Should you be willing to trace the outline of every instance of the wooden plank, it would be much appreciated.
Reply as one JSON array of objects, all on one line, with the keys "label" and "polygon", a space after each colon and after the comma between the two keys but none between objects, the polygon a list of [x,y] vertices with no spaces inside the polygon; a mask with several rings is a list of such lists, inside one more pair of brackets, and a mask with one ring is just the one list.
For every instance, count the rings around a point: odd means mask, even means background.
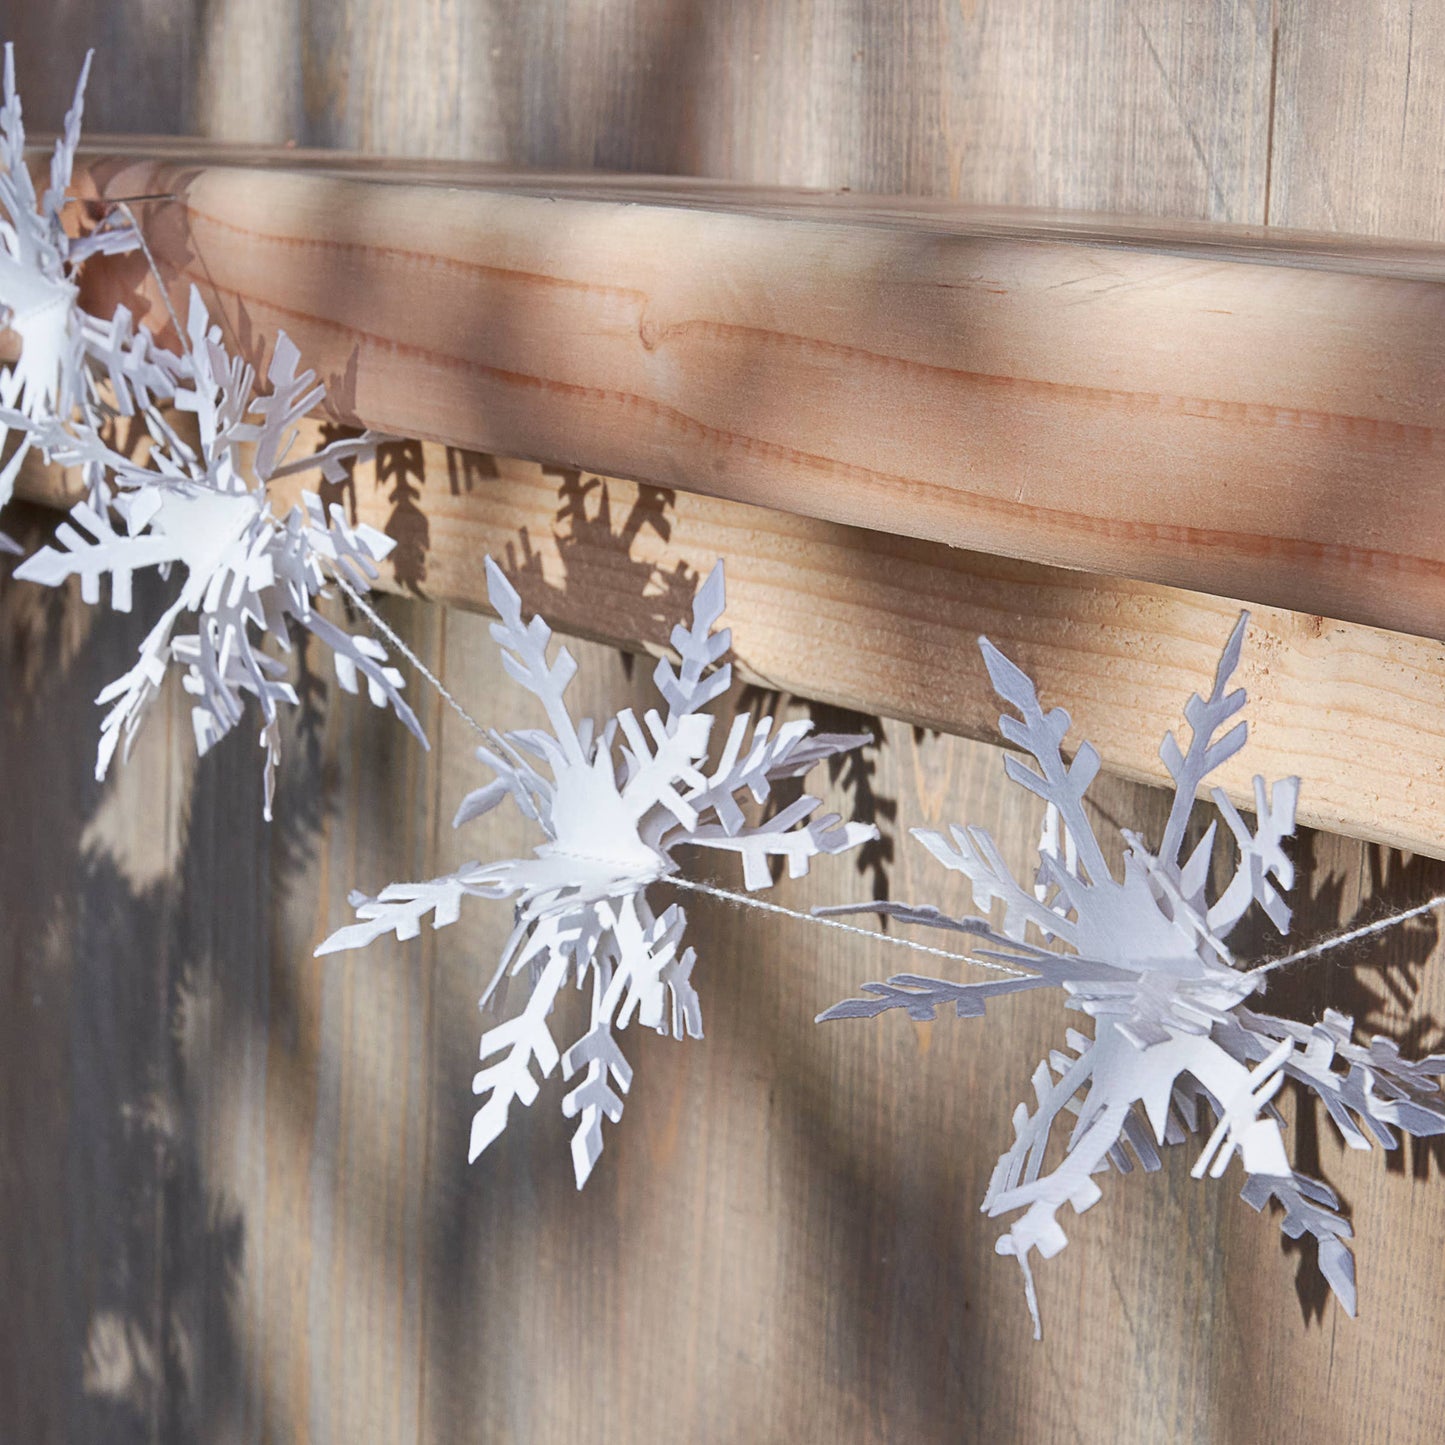
[{"label": "wooden plank", "polygon": [[1445,398],[1431,381],[1445,359],[1445,254],[1265,236],[1249,249],[1179,236],[1019,232],[992,218],[793,207],[690,190],[681,198],[585,185],[407,185],[318,172],[116,157],[91,160],[91,179],[111,194],[171,192],[181,199],[147,208],[152,244],[163,263],[215,296],[241,342],[286,328],[322,375],[340,379],[338,413],[378,429],[501,454],[568,461],[592,470],[1009,556],[1133,577],[1425,635],[1445,634],[1445,505],[1434,502]]},{"label": "wooden plank", "polygon": [[206,40],[206,20],[193,5],[172,5],[145,10],[143,21],[135,3],[124,3],[93,19],[60,7],[0,3],[0,39],[14,44],[18,87],[29,129],[58,128],[73,99],[76,83],[88,50],[97,51],[86,93],[85,124],[93,129],[190,131],[198,87],[192,67],[180,62]]},{"label": "wooden plank", "polygon": [[1274,129],[1276,161],[1267,220],[1275,224],[1435,241],[1445,240],[1445,210],[1438,201],[1445,170],[1441,144],[1445,136],[1445,99],[1436,80],[1445,64],[1445,14],[1435,5],[1397,5],[1388,0],[1321,0],[1321,4],[1289,0],[1279,7],[1279,104]]},{"label": "wooden plank", "polygon": [[[721,557],[731,581],[730,623],[738,667],[749,680],[817,701],[994,742],[1000,706],[981,664],[975,639],[985,633],[1029,670],[1052,705],[1065,707],[1111,771],[1144,782],[1168,782],[1157,749],[1233,624],[1239,602],[995,557],[706,497],[411,441],[384,444],[376,461],[355,466],[345,493],[350,515],[385,532],[397,543],[379,585],[450,605],[487,610],[483,556],[499,558],[529,605],[562,630],[630,649],[662,650],[698,579]],[[1267,607],[1255,610],[1242,674],[1251,694],[1255,746],[1210,781],[1252,808],[1254,774],[1302,776],[1301,823],[1434,856],[1445,856],[1445,729],[1438,701],[1445,692],[1445,650],[1434,641]],[[60,502],[74,491],[73,480],[37,464],[26,469],[25,491]],[[321,423],[307,422],[299,446],[314,450],[326,439]],[[300,485],[278,487],[277,506],[296,499]]]},{"label": "wooden plank", "polygon": [[[355,515],[396,539],[382,585],[475,609],[487,607],[481,557],[497,557],[528,603],[562,629],[629,647],[663,648],[695,585],[719,556],[727,562],[735,656],[746,677],[796,695],[966,736],[996,740],[1000,707],[982,666],[975,639],[985,633],[1032,674],[1050,705],[1065,707],[1114,772],[1147,782],[1168,781],[1156,750],[1166,729],[1179,729],[1181,704],[1208,674],[1237,613],[1237,602],[996,558],[748,506],[413,442],[384,446],[377,461],[357,467],[347,496]],[[1429,641],[1275,609],[1256,609],[1241,676],[1251,698],[1252,746],[1216,778],[1237,801],[1252,808],[1254,774],[1302,776],[1301,818],[1306,824],[1445,857],[1445,648]]]},{"label": "wooden plank", "polygon": [[[173,697],[163,699],[126,777],[104,790],[91,779],[92,701],[118,656],[134,650],[146,631],[142,616],[80,610],[63,597],[42,597],[7,578],[0,586],[0,661],[5,706],[0,711],[0,786],[10,822],[0,831],[0,878],[3,882],[0,976],[5,983],[0,1045],[0,1220],[15,1246],[0,1255],[0,1294],[24,1306],[25,1327],[6,1327],[0,1351],[0,1435],[50,1444],[69,1439],[101,1438],[127,1445],[157,1439],[168,1414],[183,1323],[169,1313],[161,1282],[168,1266],[167,1204],[195,1180],[191,1140],[176,1118],[169,1029],[169,989],[174,956],[167,879],[178,858],[182,774],[170,730]],[[153,602],[157,589],[143,583],[137,606]]]}]

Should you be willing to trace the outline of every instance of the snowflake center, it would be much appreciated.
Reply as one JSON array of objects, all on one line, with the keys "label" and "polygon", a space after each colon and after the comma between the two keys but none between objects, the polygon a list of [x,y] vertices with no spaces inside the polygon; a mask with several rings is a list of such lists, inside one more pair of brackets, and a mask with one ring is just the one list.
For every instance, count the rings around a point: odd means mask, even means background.
[{"label": "snowflake center", "polygon": [[601,749],[591,763],[566,767],[558,775],[550,822],[551,840],[535,849],[538,857],[562,857],[576,865],[576,875],[584,893],[610,897],[636,892],[673,870],[671,860],[643,840],[636,806],[618,789],[610,757]]},{"label": "snowflake center", "polygon": [[187,568],[187,581],[184,590],[188,607],[198,608],[226,570],[239,571],[245,559],[231,556],[265,505],[264,495],[250,492],[223,493],[200,487],[192,491],[173,490],[164,494],[153,527],[175,543],[180,560]]},{"label": "snowflake center", "polygon": [[6,278],[5,304],[10,310],[8,327],[21,341],[21,353],[8,379],[6,402],[12,404],[18,399],[25,413],[35,418],[54,407],[58,402],[69,321],[79,290],[69,282],[19,268]]}]

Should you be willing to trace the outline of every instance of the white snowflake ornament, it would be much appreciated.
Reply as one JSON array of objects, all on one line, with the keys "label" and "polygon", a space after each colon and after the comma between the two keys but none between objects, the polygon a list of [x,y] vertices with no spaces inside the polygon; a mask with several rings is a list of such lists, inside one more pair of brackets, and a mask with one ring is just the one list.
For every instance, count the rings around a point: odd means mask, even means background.
[{"label": "white snowflake ornament", "polygon": [[21,440],[0,471],[0,506],[9,500],[19,468],[29,449],[92,399],[88,362],[100,357],[116,382],[114,406],[125,415],[133,414],[132,380],[165,392],[167,368],[155,359],[148,332],[132,332],[128,311],[109,323],[90,316],[79,307],[78,269],[91,255],[125,253],[140,245],[135,228],[121,212],[113,211],[99,226],[80,237],[67,234],[61,219],[80,135],[84,93],[93,53],[87,54],[63,132],[54,145],[48,186],[38,199],[25,159],[26,142],[20,100],[15,88],[13,47],[7,43],[4,54],[4,102],[0,109],[0,326],[19,341],[19,358],[0,370],[0,451],[14,428]]},{"label": "white snowflake ornament", "polygon": [[[105,707],[95,776],[103,778],[118,747],[125,755],[156,696],[169,664],[183,667],[198,751],[203,755],[242,719],[247,694],[258,703],[264,751],[264,811],[270,819],[280,747],[280,706],[298,703],[284,664],[259,646],[266,635],[289,651],[289,624],[299,624],[331,650],[339,684],[354,694],[364,679],[371,702],[391,709],[425,747],[427,738],[402,695],[403,679],[377,641],[348,634],[321,615],[315,605],[335,572],[357,591],[367,591],[394,542],[373,528],[349,525],[339,505],[326,509],[312,492],[281,516],[273,510],[266,487],[274,480],[313,469],[334,480],[343,461],[364,454],[375,442],[369,437],[339,441],[318,453],[287,462],[299,418],[318,404],[325,392],[310,372],[297,372],[298,353],[284,333],[278,338],[268,372],[272,392],[257,396],[252,368],[228,354],[196,289],[191,289],[187,355],[176,360],[173,405],[195,416],[198,441],[188,443],[154,407],[143,412],[153,445],[143,462],[115,451],[91,428],[53,424],[42,436],[55,460],[91,471],[99,495],[72,508],[54,541],[16,568],[16,577],[53,586],[78,575],[85,602],[99,602],[101,578],[110,577],[112,606],[130,611],[133,574],[151,567],[166,575],[178,563],[186,572],[179,594],[141,644],[137,664],[103,690],[96,701]],[[175,631],[186,614],[197,618],[194,633]]]},{"label": "white snowflake ornament", "polygon": [[[563,1114],[578,1121],[571,1150],[578,1188],[584,1184],[603,1149],[602,1118],[618,1121],[633,1074],[612,1033],[634,1019],[673,1037],[701,1036],[701,1012],[691,979],[696,953],[685,945],[686,914],[675,902],[655,913],[647,889],[679,875],[674,850],[684,845],[737,853],[749,890],[771,885],[770,859],[785,859],[790,877],[805,874],[813,856],[843,852],[878,836],[873,826],[814,816],[820,801],[803,795],[763,822],[749,823],[738,795],[765,803],[779,780],[799,778],[820,761],[870,742],[868,736],[812,736],[810,722],[735,719],[715,761],[708,756],[714,717],[701,711],[730,686],[729,631],[712,632],[725,604],[721,562],[696,594],[691,627],[676,626],[671,637],[682,665],[659,660],[653,678],[667,711],[620,712],[599,730],[590,719],[573,722],[564,697],[577,665],[564,647],[549,663],[550,630],[540,617],[524,620],[517,592],[488,558],[489,597],[500,619],[490,627],[510,676],[541,702],[551,729],[493,733],[477,753],[496,778],[461,801],[455,826],[486,813],[507,798],[545,834],[531,857],[467,866],[422,884],[392,884],[375,897],[352,894],[359,921],[328,937],[317,954],[361,947],[388,933],[412,939],[429,913],[436,929],[457,921],[463,897],[515,898],[515,927],[481,1000],[485,1008],[504,978],[528,971],[532,989],[521,1013],[485,1032],[473,1091],[484,1099],[472,1122],[469,1157],[473,1160],[504,1131],[513,1102],[530,1105],[557,1064],[574,1085],[563,1101]],[[547,1021],[567,980],[592,989],[588,1031],[563,1054]]]},{"label": "white snowflake ornament", "polygon": [[[327,509],[309,492],[284,516],[273,511],[267,489],[275,480],[313,469],[336,482],[345,463],[368,452],[375,439],[343,440],[312,456],[287,460],[299,418],[319,405],[325,393],[284,334],[278,338],[268,372],[269,391],[257,395],[253,369],[228,353],[194,287],[181,356],[162,348],[122,305],[106,320],[79,307],[78,269],[91,256],[129,251],[142,245],[136,227],[121,208],[85,236],[70,237],[61,221],[78,142],[89,55],[52,159],[49,186],[38,200],[25,161],[25,139],[11,49],[6,46],[0,129],[0,321],[20,340],[19,359],[0,371],[0,448],[14,429],[21,437],[0,474],[0,505],[9,497],[22,460],[33,446],[54,462],[82,470],[88,498],[73,508],[52,545],[18,566],[16,577],[54,586],[77,574],[85,601],[99,602],[101,578],[109,575],[114,608],[130,611],[134,572],[184,567],[182,591],[141,644],[139,662],[98,696],[106,708],[95,774],[103,779],[117,749],[127,752],[172,662],[183,667],[198,748],[203,754],[242,719],[246,695],[258,703],[265,752],[264,810],[270,818],[280,744],[279,707],[298,702],[284,664],[259,646],[267,634],[286,650],[293,621],[331,649],[340,686],[392,709],[425,746],[422,729],[401,695],[402,678],[373,639],[350,636],[316,612],[333,573],[356,591],[367,590],[394,543],[371,527],[351,527],[338,507]],[[116,451],[106,439],[106,423],[139,416],[151,441],[144,459]],[[194,417],[194,425],[177,429],[160,409],[162,402]],[[187,613],[198,619],[193,633],[175,631]],[[20,550],[0,536],[0,550]]]},{"label": "white snowflake ornament", "polygon": [[[1316,1238],[1320,1268],[1346,1311],[1354,1315],[1356,1299],[1350,1232],[1332,1189],[1291,1169],[1272,1098],[1288,1077],[1320,1097],[1348,1146],[1395,1148],[1397,1128],[1418,1137],[1445,1132],[1445,1054],[1410,1063],[1388,1039],[1352,1042],[1352,1020],[1331,1010],[1314,1026],[1255,1012],[1244,1002],[1264,986],[1265,974],[1238,969],[1224,940],[1254,903],[1282,935],[1291,915],[1280,893],[1294,878],[1281,842],[1293,832],[1298,780],[1254,784],[1258,822],[1253,829],[1218,787],[1210,795],[1236,841],[1238,860],[1230,883],[1212,900],[1207,889],[1215,822],[1185,857],[1185,828],[1198,789],[1208,774],[1245,746],[1247,728],[1241,720],[1219,735],[1246,703],[1243,690],[1229,690],[1248,622],[1244,613],[1226,645],[1209,699],[1193,696],[1184,709],[1192,734],[1187,752],[1167,733],[1160,752],[1176,790],[1158,853],[1127,830],[1122,879],[1111,872],[1081,803],[1099,767],[1099,756],[1086,741],[1068,765],[1059,750],[1071,723],[1066,711],[1042,711],[1031,680],[984,639],[979,641],[994,688],[1020,714],[999,719],[1004,738],[1033,757],[1037,770],[1015,756],[1004,759],[1008,777],[1049,804],[1034,887],[1016,881],[986,831],[954,826],[950,838],[916,829],[914,834],[945,867],[967,875],[977,907],[1005,904],[1002,934],[981,919],[953,919],[934,908],[885,903],[818,911],[832,913],[876,911],[906,922],[956,930],[989,943],[980,956],[1016,976],[965,985],[906,973],[863,987],[867,997],[846,1000],[820,1015],[820,1020],[871,1017],[897,1007],[923,1021],[947,1004],[961,1017],[980,1017],[992,997],[1048,986],[1063,988],[1067,1005],[1094,1020],[1093,1038],[1072,1029],[1032,1076],[1037,1107],[1014,1111],[1014,1143],[998,1160],[981,1208],[991,1216],[1016,1216],[995,1247],[1019,1260],[1037,1339],[1042,1333],[1029,1255],[1051,1258],[1068,1242],[1056,1215],[1065,1202],[1081,1213],[1101,1197],[1094,1175],[1113,1167],[1159,1169],[1158,1146],[1180,1143],[1214,1118],[1192,1173],[1219,1177],[1237,1151],[1246,1176],[1242,1197],[1258,1211],[1272,1199],[1283,1205],[1285,1235]],[[1060,1157],[1049,1156],[1055,1123],[1071,1119]],[[1056,954],[1040,946],[1058,940],[1072,952]]]}]

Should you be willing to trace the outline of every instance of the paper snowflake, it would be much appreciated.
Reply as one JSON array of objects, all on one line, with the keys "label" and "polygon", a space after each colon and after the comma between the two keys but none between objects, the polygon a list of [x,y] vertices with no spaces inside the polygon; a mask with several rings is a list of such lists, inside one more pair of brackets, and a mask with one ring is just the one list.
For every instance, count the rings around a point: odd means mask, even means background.
[{"label": "paper snowflake", "polygon": [[[998,1160],[981,1208],[990,1216],[1017,1215],[995,1248],[1020,1262],[1036,1338],[1042,1334],[1029,1254],[1050,1258],[1067,1244],[1056,1213],[1067,1202],[1081,1213],[1101,1196],[1093,1176],[1111,1166],[1129,1173],[1131,1153],[1147,1172],[1160,1168],[1159,1145],[1178,1144],[1214,1119],[1192,1173],[1220,1177],[1237,1150],[1246,1175],[1242,1198],[1258,1211],[1273,1199],[1283,1206],[1285,1235],[1315,1237],[1321,1270],[1347,1312],[1355,1312],[1354,1263],[1334,1191],[1291,1169],[1272,1099],[1288,1077],[1319,1096],[1349,1147],[1396,1146],[1396,1128],[1418,1136],[1445,1132],[1445,1101],[1439,1089],[1445,1054],[1410,1063],[1388,1039],[1354,1043],[1351,1019],[1331,1010],[1313,1027],[1253,1011],[1244,1002],[1262,988],[1265,976],[1238,969],[1224,940],[1254,903],[1283,935],[1291,913],[1277,889],[1291,886],[1293,870],[1281,844],[1293,831],[1298,779],[1254,784],[1258,822],[1253,829],[1219,788],[1210,794],[1235,841],[1238,857],[1230,883],[1211,900],[1207,888],[1216,822],[1184,857],[1185,827],[1198,787],[1247,740],[1243,720],[1219,735],[1246,703],[1243,690],[1228,690],[1245,634],[1245,613],[1226,645],[1209,699],[1194,695],[1184,707],[1192,738],[1185,752],[1168,733],[1160,751],[1176,790],[1158,853],[1127,830],[1122,879],[1112,873],[1081,803],[1101,764],[1087,741],[1068,765],[1059,750],[1071,722],[1064,710],[1042,711],[1029,678],[982,638],[983,656],[995,689],[1020,715],[999,720],[1004,738],[1033,757],[1037,771],[1015,756],[1004,760],[1008,777],[1049,804],[1033,887],[1016,882],[986,831],[954,826],[950,838],[915,829],[915,835],[944,866],[968,876],[977,908],[1005,905],[1001,934],[981,919],[952,919],[934,908],[884,903],[821,912],[878,911],[905,922],[956,930],[989,944],[980,956],[1019,974],[967,985],[910,974],[863,986],[867,997],[840,1002],[819,1019],[871,1017],[897,1007],[923,1021],[947,1004],[961,1017],[982,1016],[989,998],[1052,985],[1064,989],[1068,1004],[1094,1020],[1093,1039],[1072,1029],[1034,1073],[1035,1110],[1017,1107],[1014,1144]],[[1061,1157],[1047,1157],[1056,1120],[1072,1117]],[[1073,951],[1062,956],[1039,946],[1057,940]]]},{"label": "paper snowflake", "polygon": [[[371,527],[349,527],[342,512],[309,494],[283,517],[272,512],[268,483],[312,468],[337,481],[342,462],[365,451],[370,439],[337,443],[315,456],[287,462],[297,420],[325,395],[284,335],[278,338],[268,374],[270,393],[256,396],[252,368],[229,356],[193,289],[184,356],[166,351],[123,305],[107,319],[90,315],[79,306],[78,269],[91,256],[129,251],[142,243],[128,215],[117,209],[87,235],[70,236],[61,221],[79,137],[89,56],[52,157],[49,186],[38,200],[25,161],[25,140],[11,47],[6,46],[0,135],[0,319],[20,341],[19,358],[0,372],[0,448],[14,430],[20,437],[0,474],[0,504],[9,499],[20,464],[31,447],[84,475],[88,499],[73,508],[51,546],[18,567],[15,576],[53,586],[77,574],[87,603],[99,601],[101,577],[110,575],[113,606],[128,612],[134,572],[183,566],[187,575],[179,596],[144,640],[136,666],[104,690],[97,701],[106,706],[95,773],[103,778],[118,747],[127,751],[172,661],[183,666],[198,748],[203,754],[241,720],[246,694],[258,700],[266,755],[264,805],[269,819],[280,743],[279,706],[297,702],[283,663],[258,646],[267,633],[289,649],[289,623],[299,623],[331,649],[340,685],[355,693],[364,678],[372,702],[390,706],[425,745],[420,726],[401,696],[402,678],[372,639],[350,636],[320,615],[314,605],[334,572],[356,590],[366,590],[394,544]],[[106,437],[117,417],[139,417],[151,440],[145,460],[115,450]],[[195,416],[186,441],[160,410],[162,403]],[[189,612],[198,617],[195,632],[177,634],[178,621]]]},{"label": "paper snowflake", "polygon": [[93,255],[124,253],[140,245],[136,231],[122,212],[114,211],[87,234],[70,236],[61,222],[78,142],[91,55],[86,56],[72,105],[52,154],[48,187],[38,199],[25,159],[26,144],[20,99],[15,89],[13,47],[7,43],[4,54],[4,102],[0,112],[0,330],[8,329],[19,342],[19,358],[0,370],[0,451],[6,446],[11,430],[19,431],[19,442],[0,470],[0,506],[9,500],[21,464],[31,447],[50,433],[51,424],[96,401],[89,383],[88,359],[98,359],[115,381],[115,409],[126,415],[134,414],[133,381],[165,391],[169,383],[164,363],[156,360],[148,332],[131,330],[129,313],[122,310],[111,323],[90,316],[79,307],[78,270]]},{"label": "paper snowflake", "polygon": [[[277,479],[313,469],[338,480],[342,461],[366,452],[373,439],[344,439],[313,455],[286,461],[299,421],[325,394],[311,371],[297,372],[299,353],[283,332],[277,339],[268,372],[271,392],[257,396],[252,368],[228,354],[199,294],[192,288],[185,355],[175,360],[171,402],[178,412],[193,414],[196,438],[189,442],[151,405],[142,412],[152,443],[143,462],[113,450],[96,429],[56,420],[40,432],[48,454],[63,464],[82,467],[94,477],[96,496],[73,507],[54,542],[16,568],[16,577],[54,586],[75,574],[87,603],[99,601],[101,578],[109,576],[112,606],[130,611],[134,573],[152,567],[165,576],[178,563],[187,574],[179,594],[141,644],[137,664],[103,690],[96,701],[106,707],[95,774],[103,779],[118,746],[127,752],[173,661],[183,667],[198,751],[203,755],[242,719],[247,694],[258,702],[264,751],[264,809],[270,819],[280,742],[280,705],[298,703],[284,663],[261,648],[263,636],[289,650],[289,623],[297,623],[331,650],[339,684],[354,694],[363,679],[372,703],[390,707],[425,747],[425,735],[402,695],[403,679],[372,638],[350,635],[322,616],[315,606],[333,571],[359,592],[368,589],[394,543],[370,526],[350,527],[340,506],[325,508],[313,493],[278,517],[266,490]],[[195,631],[176,632],[186,614],[196,615]]]},{"label": "paper snowflake", "polygon": [[[436,929],[457,921],[463,897],[516,898],[514,929],[481,1000],[485,1008],[504,978],[528,971],[532,987],[522,1012],[484,1033],[473,1091],[484,1099],[471,1126],[469,1159],[475,1159],[505,1128],[513,1101],[531,1105],[544,1079],[561,1063],[564,1079],[577,1081],[562,1103],[564,1116],[578,1119],[571,1150],[578,1187],[583,1186],[603,1148],[602,1117],[618,1121],[633,1072],[612,1035],[633,1019],[675,1037],[701,1037],[701,1016],[692,981],[695,951],[685,944],[686,914],[676,902],[655,913],[647,889],[678,874],[674,850],[685,845],[739,854],[748,890],[772,884],[771,859],[785,859],[790,876],[802,876],[816,855],[841,853],[877,836],[874,827],[815,814],[820,801],[803,795],[762,822],[749,822],[738,795],[766,803],[777,781],[800,778],[820,761],[870,742],[867,736],[811,735],[811,723],[735,718],[716,761],[708,760],[713,717],[701,711],[730,687],[729,631],[712,631],[725,606],[721,562],[696,594],[691,626],[672,630],[680,667],[661,659],[652,676],[667,710],[617,714],[599,731],[590,719],[573,722],[564,697],[577,665],[564,647],[548,662],[549,629],[539,617],[524,621],[517,592],[488,558],[489,597],[501,619],[490,627],[510,676],[540,701],[551,729],[492,733],[476,755],[496,776],[459,805],[455,827],[486,813],[507,798],[546,835],[531,857],[465,867],[422,884],[392,884],[376,897],[351,895],[359,920],[324,941],[318,955],[363,946],[386,934],[412,939],[429,913]],[[590,1023],[584,1036],[560,1054],[547,1019],[567,980],[591,989]]]}]

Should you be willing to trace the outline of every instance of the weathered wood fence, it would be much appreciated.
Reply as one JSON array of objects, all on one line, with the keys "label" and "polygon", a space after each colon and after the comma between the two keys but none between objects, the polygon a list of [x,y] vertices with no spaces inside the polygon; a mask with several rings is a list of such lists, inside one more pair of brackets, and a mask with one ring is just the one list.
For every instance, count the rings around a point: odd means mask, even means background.
[{"label": "weathered wood fence", "polygon": [[[1055,1001],[1019,1002],[990,1022],[813,1028],[813,1014],[878,971],[878,959],[797,925],[698,907],[705,1042],[637,1041],[629,1113],[584,1195],[574,1193],[561,1116],[546,1097],[479,1166],[464,1165],[480,984],[510,922],[502,908],[409,947],[313,962],[310,949],[343,915],[346,890],[525,845],[525,831],[500,816],[458,840],[446,822],[475,772],[465,728],[428,698],[432,754],[316,676],[288,738],[275,825],[261,823],[254,749],[239,735],[198,766],[178,695],[110,786],[90,782],[95,693],[145,631],[145,606],[124,619],[10,582],[0,590],[0,981],[0,1300],[0,1438],[10,1441],[902,1440],[1427,1440],[1438,1434],[1445,1186],[1438,1152],[1347,1157],[1312,1113],[1291,1130],[1298,1161],[1339,1187],[1357,1228],[1361,1319],[1342,1319],[1305,1258],[1221,1185],[1195,1184],[1181,1156],[1159,1176],[1116,1178],[1040,1277],[1049,1340],[1033,1346],[1016,1274],[975,1208],[1034,1062],[1059,1035]],[[335,146],[518,168],[610,169],[945,199],[1442,241],[1444,15],[1376,0],[1306,5],[807,3],[452,4],[450,0],[55,7],[0,0],[0,33],[17,40],[28,120],[56,124],[86,44],[100,46],[89,117],[96,132],[188,132],[259,145]],[[611,461],[647,486],[485,455],[505,431],[392,448],[356,483],[356,506],[400,538],[394,623],[471,708],[503,727],[529,719],[493,659],[468,581],[482,547],[506,555],[531,604],[608,642],[656,643],[714,552],[729,553],[740,650],[759,682],[883,713],[878,751],[833,784],[897,840],[781,895],[802,906],[887,892],[966,906],[901,828],[964,818],[990,826],[1015,864],[1030,852],[1038,824],[1004,788],[995,747],[911,726],[988,731],[970,635],[986,625],[1018,649],[1132,776],[1227,632],[1230,606],[1157,584],[1222,590],[1203,551],[1155,529],[1153,581],[1089,581],[1043,561],[1115,562],[986,529],[987,506],[920,490],[902,541],[864,536],[883,491],[780,466],[797,515],[764,509],[769,452],[714,485],[686,440],[555,401],[558,427],[594,424],[678,470]],[[1300,450],[1339,490],[1289,533],[1319,546],[1256,570],[1264,624],[1248,660],[1261,767],[1319,773],[1312,819],[1428,850],[1440,835],[1441,744],[1438,647],[1370,627],[1434,631],[1435,574],[1360,560],[1367,551],[1437,558],[1438,283],[1398,254],[1376,270],[1273,267],[1251,304],[1280,307],[1291,276],[1361,291],[1347,309],[1381,357],[1409,360],[1386,394],[1333,409],[1307,394],[1357,382],[1345,336],[1313,310],[1299,347],[1237,357],[1241,397],[1271,385],[1294,421],[1172,414],[1158,447],[1194,528],[1211,502],[1176,438]],[[1272,1004],[1310,1017],[1328,1002],[1421,1048],[1437,1040],[1445,992],[1429,923],[1276,989]],[[1321,832],[1300,838],[1299,930],[1304,938],[1443,890],[1442,864]],[[642,696],[646,669],[586,642],[577,646],[595,711]],[[834,382],[842,364],[743,350],[728,383]],[[1098,286],[1088,305],[1143,305],[1120,392],[1146,387],[1149,326],[1166,324],[1172,287],[1147,302]],[[1097,785],[1098,813],[1158,832],[1161,795],[1117,777]],[[1092,456],[1169,419],[1100,400]],[[981,493],[1064,483],[1051,466],[989,474],[984,436],[970,438]],[[513,345],[534,347],[551,303],[522,294],[509,314]],[[923,432],[891,447],[926,460],[934,489],[949,475],[942,439]],[[1071,499],[1093,517],[1132,517],[1134,503],[1102,486]],[[1236,515],[1285,516],[1291,494],[1251,487]],[[550,336],[559,371],[582,365],[575,316]],[[275,295],[251,316],[321,346]],[[1219,385],[1154,394],[1228,398],[1232,358],[1215,355]],[[260,245],[236,251],[263,287],[280,263]],[[977,547],[1032,558],[1005,562],[948,550],[980,528]],[[1038,430],[1062,457],[1072,421]],[[371,305],[337,269],[337,297]],[[748,436],[789,436],[782,413]]]}]

